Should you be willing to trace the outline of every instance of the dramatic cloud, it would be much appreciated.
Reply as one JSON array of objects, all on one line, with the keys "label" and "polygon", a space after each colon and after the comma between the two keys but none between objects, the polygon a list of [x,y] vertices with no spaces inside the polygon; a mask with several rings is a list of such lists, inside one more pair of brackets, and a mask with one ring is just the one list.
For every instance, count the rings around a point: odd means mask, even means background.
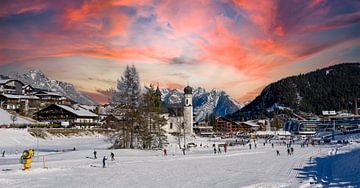
[{"label": "dramatic cloud", "polygon": [[[235,97],[247,100],[255,96],[263,86],[284,76],[302,71],[308,71],[315,66],[302,67],[316,62],[316,67],[323,66],[335,60],[329,51],[346,52],[359,48],[360,30],[360,2],[356,0],[317,0],[305,1],[291,0],[287,1],[269,0],[223,0],[219,1],[205,0],[194,1],[190,0],[175,1],[169,0],[117,0],[101,1],[95,0],[69,1],[47,1],[43,0],[27,1],[10,0],[1,2],[0,11],[0,65],[17,68],[26,67],[37,67],[58,78],[65,78],[99,101],[106,102],[107,95],[104,91],[115,83],[126,64],[135,64],[139,69],[141,78],[144,83],[159,83],[161,87],[182,88],[187,82],[208,88],[217,87],[225,90]],[[354,52],[347,56],[336,57],[337,61],[359,60],[359,54]],[[59,74],[56,70],[68,72]],[[302,69],[293,69],[300,66]],[[100,79],[99,75],[106,77]],[[89,84],[89,79],[94,84]],[[323,62],[319,63],[320,58]]]}]

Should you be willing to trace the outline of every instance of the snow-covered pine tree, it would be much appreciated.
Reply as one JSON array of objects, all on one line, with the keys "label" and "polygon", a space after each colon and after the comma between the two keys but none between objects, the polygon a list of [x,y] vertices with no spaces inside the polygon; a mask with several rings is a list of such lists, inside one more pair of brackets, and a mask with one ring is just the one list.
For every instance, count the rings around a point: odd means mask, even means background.
[{"label": "snow-covered pine tree", "polygon": [[116,127],[117,131],[111,138],[114,144],[113,147],[116,148],[122,147],[123,148],[133,148],[135,131],[139,121],[139,109],[141,101],[140,91],[141,93],[139,75],[134,65],[130,66],[127,66],[122,76],[117,82],[117,87],[113,94],[111,99],[111,103],[116,106],[112,113],[114,115],[122,118],[122,122]]}]

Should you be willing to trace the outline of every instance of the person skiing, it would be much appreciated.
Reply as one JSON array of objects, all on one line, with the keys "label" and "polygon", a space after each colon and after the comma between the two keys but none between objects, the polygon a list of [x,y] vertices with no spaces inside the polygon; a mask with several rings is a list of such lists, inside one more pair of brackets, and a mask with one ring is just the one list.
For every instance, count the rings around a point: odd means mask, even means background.
[{"label": "person skiing", "polygon": [[264,148],[266,144],[266,143],[265,141],[263,144]]},{"label": "person skiing", "polygon": [[216,150],[217,151],[215,147],[214,148],[214,154],[216,154]]},{"label": "person skiing", "polygon": [[182,151],[183,151],[183,155],[185,155],[185,148],[183,148]]},{"label": "person skiing", "polygon": [[226,154],[227,150],[227,143],[225,143],[224,146],[224,151]]},{"label": "person skiing", "polygon": [[97,154],[96,150],[94,150],[93,155],[94,155],[94,159],[97,159]]},{"label": "person skiing", "polygon": [[271,143],[272,148],[274,148],[274,143]]},{"label": "person skiing", "polygon": [[106,163],[107,158],[104,156],[102,161],[103,165],[103,169],[104,167],[105,169]]},{"label": "person skiing", "polygon": [[257,148],[257,143],[254,144],[255,148]]},{"label": "person skiing", "polygon": [[291,149],[291,155],[292,155],[294,151],[293,147],[289,148]]},{"label": "person skiing", "polygon": [[290,154],[290,149],[288,147],[287,152],[289,156]]},{"label": "person skiing", "polygon": [[251,142],[249,145],[249,149],[251,150]]},{"label": "person skiing", "polygon": [[166,155],[167,157],[167,151],[165,147],[163,151],[165,157]]},{"label": "person skiing", "polygon": [[222,148],[218,147],[218,154],[221,154],[221,149]]},{"label": "person skiing", "polygon": [[114,155],[114,153],[112,151],[110,155],[111,156],[111,160],[114,161],[115,160]]},{"label": "person skiing", "polygon": [[5,157],[5,150],[3,150],[2,155],[2,157]]},{"label": "person skiing", "polygon": [[276,150],[277,156],[280,156],[280,154],[279,150]]}]

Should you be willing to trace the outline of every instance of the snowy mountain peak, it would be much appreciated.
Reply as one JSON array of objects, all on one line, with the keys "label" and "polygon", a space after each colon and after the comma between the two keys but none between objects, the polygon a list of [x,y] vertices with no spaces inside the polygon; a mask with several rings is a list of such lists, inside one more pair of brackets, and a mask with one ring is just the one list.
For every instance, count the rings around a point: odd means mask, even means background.
[{"label": "snowy mountain peak", "polygon": [[78,103],[82,104],[93,105],[97,104],[97,103],[82,93],[76,90],[76,88],[72,84],[56,80],[50,80],[41,70],[37,69],[30,69],[23,73],[22,74],[17,72],[10,74],[9,77],[15,78],[20,80],[21,81],[26,84],[28,84],[36,88],[54,91]]},{"label": "snowy mountain peak", "polygon": [[[226,92],[218,89],[213,89],[209,91],[203,88],[199,87],[193,90],[193,104],[195,117],[195,121],[200,121],[205,119],[206,115],[213,113],[217,116],[224,116],[228,114],[232,113],[240,109],[243,105],[239,103],[228,95]],[[162,100],[165,104],[169,105],[178,104],[182,104],[183,100],[183,92],[179,90],[175,89],[161,89],[162,95]]]}]

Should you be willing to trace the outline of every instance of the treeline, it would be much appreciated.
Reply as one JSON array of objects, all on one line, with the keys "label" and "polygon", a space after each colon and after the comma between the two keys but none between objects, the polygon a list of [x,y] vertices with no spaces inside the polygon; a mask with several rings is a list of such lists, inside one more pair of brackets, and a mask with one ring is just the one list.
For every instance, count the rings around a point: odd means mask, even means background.
[{"label": "treeline", "polygon": [[353,111],[355,99],[360,97],[360,63],[345,63],[332,66],[305,74],[289,77],[268,85],[254,100],[239,111],[231,115],[231,117],[261,116],[268,114],[267,109],[274,107],[274,104],[291,108],[296,111],[311,112],[319,115],[324,110],[334,110],[338,111],[342,110]]}]

